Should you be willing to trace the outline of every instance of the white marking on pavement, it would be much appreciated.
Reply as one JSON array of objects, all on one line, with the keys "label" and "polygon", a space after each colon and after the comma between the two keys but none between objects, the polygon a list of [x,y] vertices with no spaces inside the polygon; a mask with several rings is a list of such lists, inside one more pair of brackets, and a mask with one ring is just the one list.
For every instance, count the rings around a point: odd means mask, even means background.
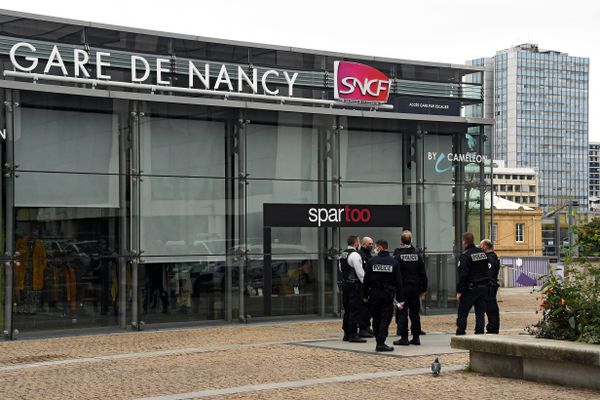
[{"label": "white marking on pavement", "polygon": [[[142,398],[137,400],[179,400],[210,397],[215,396],[254,392],[266,390],[296,388],[325,384],[351,382],[372,379],[378,379],[394,377],[401,377],[417,375],[431,374],[431,368],[419,368],[415,369],[398,371],[387,371],[371,373],[366,373],[344,376],[337,376],[326,378],[291,381],[253,385],[242,386],[217,389],[212,389],[200,391]],[[467,366],[464,365],[455,365],[442,368],[444,372],[450,372],[462,370]]]},{"label": "white marking on pavement", "polygon": [[225,345],[208,347],[186,348],[164,350],[148,352],[139,352],[89,357],[76,358],[61,360],[45,361],[34,363],[12,365],[0,366],[0,372],[5,371],[28,369],[35,368],[53,366],[69,365],[92,362],[109,361],[128,359],[157,357],[182,354],[190,354],[239,349],[243,348],[262,347],[276,345],[297,343],[298,341],[288,341],[277,341],[258,343]]}]

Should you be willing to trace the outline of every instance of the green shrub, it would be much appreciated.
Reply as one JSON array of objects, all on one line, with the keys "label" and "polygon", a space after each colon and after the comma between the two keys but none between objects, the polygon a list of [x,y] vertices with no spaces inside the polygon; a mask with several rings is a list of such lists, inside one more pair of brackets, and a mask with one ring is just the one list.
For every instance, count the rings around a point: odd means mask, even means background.
[{"label": "green shrub", "polygon": [[577,236],[576,246],[578,246],[581,256],[600,256],[600,218],[595,218],[587,223],[579,225],[573,228]]},{"label": "green shrub", "polygon": [[540,338],[576,341],[596,344],[600,344],[600,267],[582,263],[580,266],[565,268],[565,279],[553,273],[542,278],[546,282],[540,290],[542,300],[540,307],[542,314],[542,319],[536,324],[528,328],[529,332]]}]

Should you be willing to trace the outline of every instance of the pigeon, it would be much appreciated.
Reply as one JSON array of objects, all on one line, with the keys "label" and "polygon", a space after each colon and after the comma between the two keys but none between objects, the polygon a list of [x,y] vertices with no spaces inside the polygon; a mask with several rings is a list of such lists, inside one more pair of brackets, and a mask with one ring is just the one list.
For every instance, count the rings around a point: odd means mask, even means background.
[{"label": "pigeon", "polygon": [[432,374],[435,378],[436,377],[440,374],[441,370],[441,364],[438,357],[437,356],[431,366]]}]

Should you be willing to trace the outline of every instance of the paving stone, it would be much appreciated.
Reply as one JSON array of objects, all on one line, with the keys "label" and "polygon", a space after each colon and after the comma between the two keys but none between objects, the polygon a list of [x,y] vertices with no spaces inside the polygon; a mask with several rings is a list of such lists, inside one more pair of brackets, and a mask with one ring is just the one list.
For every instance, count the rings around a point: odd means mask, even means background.
[{"label": "paving stone", "polygon": [[[315,320],[313,321],[223,326],[148,332],[134,332],[106,335],[80,336],[0,343],[0,384],[3,399],[125,399],[201,391],[213,388],[226,388],[390,371],[405,371],[430,367],[432,356],[385,357],[381,355],[323,348],[311,348],[297,343],[307,341],[341,339],[341,320]],[[521,399],[551,398],[555,399],[600,398],[598,393],[458,372],[447,373],[436,379],[429,376],[376,379],[338,384],[323,384],[307,387],[261,391],[219,398],[318,399],[372,397],[383,399],[413,396],[425,399],[443,397],[489,398],[485,388],[489,387],[497,393],[492,398]],[[502,334],[512,335],[521,333],[525,327],[539,320],[535,310],[539,302],[528,289],[500,290]],[[455,315],[423,316],[423,328],[430,333],[452,333],[455,329]],[[465,366],[468,362],[468,354],[442,355],[443,366]],[[474,316],[469,317],[469,329],[473,330]],[[432,336],[423,337],[424,344]],[[396,333],[393,325],[389,334]]]}]

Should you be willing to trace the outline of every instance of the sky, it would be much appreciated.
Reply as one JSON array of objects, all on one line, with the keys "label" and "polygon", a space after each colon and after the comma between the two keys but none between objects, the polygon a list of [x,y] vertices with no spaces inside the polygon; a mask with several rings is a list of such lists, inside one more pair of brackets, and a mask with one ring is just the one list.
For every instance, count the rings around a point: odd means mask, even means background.
[{"label": "sky", "polygon": [[105,0],[94,2],[55,0],[29,0],[25,2],[9,2],[0,0],[0,8],[82,20],[210,37],[395,58],[456,63],[463,63],[469,59],[495,55],[496,51],[523,43],[537,43],[541,49],[559,50],[574,56],[590,57],[590,93],[589,114],[590,140],[600,142],[600,1],[588,0],[505,0],[501,1],[479,0],[425,0],[409,1],[305,0],[301,1],[261,0],[176,1],[166,2],[123,0]]}]

